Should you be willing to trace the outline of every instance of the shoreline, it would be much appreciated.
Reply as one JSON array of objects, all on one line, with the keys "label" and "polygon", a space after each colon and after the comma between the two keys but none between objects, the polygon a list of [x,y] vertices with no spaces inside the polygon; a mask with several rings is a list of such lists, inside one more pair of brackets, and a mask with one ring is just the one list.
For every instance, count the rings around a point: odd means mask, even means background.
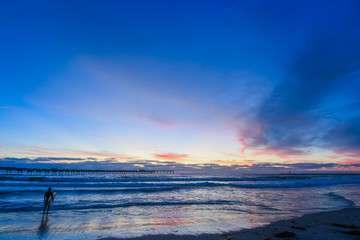
[{"label": "shoreline", "polygon": [[242,239],[251,240],[256,240],[295,239],[299,240],[302,239],[306,240],[317,239],[327,240],[325,239],[348,240],[360,240],[360,208],[356,207],[352,208],[346,208],[339,210],[307,214],[302,216],[286,220],[280,220],[269,224],[265,226],[248,229],[221,234],[180,235],[175,235],[171,234],[167,235],[149,235],[133,238],[112,237],[98,238],[98,240],[238,240]]}]

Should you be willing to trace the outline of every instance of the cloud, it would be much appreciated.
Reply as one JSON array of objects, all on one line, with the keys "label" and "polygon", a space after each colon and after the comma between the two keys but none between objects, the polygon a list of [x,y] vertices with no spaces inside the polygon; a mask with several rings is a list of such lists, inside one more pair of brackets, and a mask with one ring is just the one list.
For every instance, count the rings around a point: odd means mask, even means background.
[{"label": "cloud", "polygon": [[352,158],[348,158],[350,159],[345,159],[343,163],[347,165],[358,166],[360,166],[360,162],[359,158],[356,160]]},{"label": "cloud", "polygon": [[92,133],[88,134],[93,137],[100,138],[102,138],[100,135]]},{"label": "cloud", "polygon": [[134,157],[122,154],[118,154],[110,152],[102,151],[89,151],[71,150],[67,149],[49,148],[34,147],[30,146],[22,145],[21,148],[25,149],[25,150],[21,152],[17,152],[18,154],[38,156],[60,156],[64,154],[64,152],[68,155],[79,157],[85,157],[89,159],[93,157],[94,159],[101,158],[108,158],[128,160],[134,159]]},{"label": "cloud", "polygon": [[302,156],[306,154],[306,153],[300,150],[288,148],[282,148],[284,149],[276,148],[267,148],[265,149],[256,151],[254,154],[251,154],[252,157],[261,156],[276,156],[281,158],[286,159],[293,156]]},{"label": "cloud", "polygon": [[358,15],[350,12],[340,20],[336,18],[332,21],[330,20],[308,39],[306,44],[291,65],[281,82],[277,85],[264,103],[256,117],[252,118],[254,122],[252,128],[240,128],[240,134],[246,145],[266,151],[284,151],[279,155],[290,155],[294,153],[301,153],[302,149],[314,146],[322,148],[342,148],[347,147],[353,149],[360,146],[360,96],[358,92],[360,85],[360,34],[358,26],[360,19]]},{"label": "cloud", "polygon": [[52,155],[58,155],[58,153],[53,151],[49,151],[40,149],[28,149],[28,151],[26,152],[19,152],[20,154],[29,155],[35,155],[40,156],[49,155],[47,156]]},{"label": "cloud", "polygon": [[154,157],[157,158],[169,160],[180,160],[188,157],[188,155],[184,154],[177,154],[171,153],[167,153],[165,154],[153,154]]},{"label": "cloud", "polygon": [[175,125],[174,123],[165,119],[165,118],[154,115],[152,116],[151,117],[150,115],[149,120],[152,122],[160,126],[165,127],[174,127]]},{"label": "cloud", "polygon": [[332,147],[337,149],[335,151],[349,154],[352,153],[360,156],[359,147],[360,149],[360,112],[359,116],[355,117],[343,122],[336,125],[327,133],[325,137],[330,140],[328,144]]},{"label": "cloud", "polygon": [[345,148],[341,148],[333,150],[334,153],[341,155],[345,157],[354,158],[359,158],[360,160],[360,149],[357,149],[355,150],[351,148],[347,148],[343,147]]},{"label": "cloud", "polygon": [[4,167],[43,168],[75,169],[94,170],[135,170],[139,169],[150,170],[173,170],[177,173],[219,173],[231,175],[231,174],[252,173],[278,173],[291,171],[295,172],[320,171],[360,171],[360,161],[346,161],[342,163],[318,163],[314,162],[302,163],[271,163],[267,162],[250,164],[252,163],[238,164],[232,161],[232,165],[222,165],[223,162],[218,163],[192,164],[184,164],[173,161],[145,160],[137,160],[125,162],[119,162],[118,160],[111,158],[103,160],[91,158],[80,158],[43,157],[39,158],[0,158],[0,165]]},{"label": "cloud", "polygon": [[35,161],[42,162],[46,162],[56,160],[54,161],[61,160],[76,162],[88,160],[87,159],[79,158],[72,158],[62,157],[64,158],[58,157],[38,157],[40,158],[36,158]]},{"label": "cloud", "polygon": [[151,113],[153,114],[149,114],[146,116],[135,116],[130,119],[132,119],[139,122],[154,126],[162,128],[171,128],[179,126],[173,121],[168,120],[167,117],[161,116],[160,115],[162,114],[157,114]]},{"label": "cloud", "polygon": [[132,157],[125,155],[112,153],[104,152],[98,152],[80,151],[75,151],[72,153],[80,155],[84,155],[94,157],[112,158],[123,159],[131,159]]}]

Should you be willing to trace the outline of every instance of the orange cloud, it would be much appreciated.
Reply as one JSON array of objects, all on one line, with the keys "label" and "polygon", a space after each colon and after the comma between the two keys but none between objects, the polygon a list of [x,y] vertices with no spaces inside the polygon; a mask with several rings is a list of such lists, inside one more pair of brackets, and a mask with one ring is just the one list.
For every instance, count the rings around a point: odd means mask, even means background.
[{"label": "orange cloud", "polygon": [[222,166],[242,165],[247,165],[251,166],[249,165],[253,164],[248,161],[241,161],[241,162],[233,160],[216,160],[211,162]]},{"label": "orange cloud", "polygon": [[154,157],[157,158],[169,160],[180,160],[185,158],[189,156],[186,154],[178,154],[168,153],[166,154],[153,154]]},{"label": "orange cloud", "polygon": [[134,164],[133,166],[144,168],[146,166],[143,164]]}]

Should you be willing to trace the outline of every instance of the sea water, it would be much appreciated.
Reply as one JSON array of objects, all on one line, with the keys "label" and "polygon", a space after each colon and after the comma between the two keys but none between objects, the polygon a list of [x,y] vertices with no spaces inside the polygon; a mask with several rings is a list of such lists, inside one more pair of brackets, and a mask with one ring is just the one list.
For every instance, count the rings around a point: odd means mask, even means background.
[{"label": "sea water", "polygon": [[[186,175],[175,174],[171,175],[117,175],[113,174],[103,175],[43,176],[20,176],[2,174],[0,178],[0,239],[96,239],[108,237],[128,238],[152,234],[183,234],[222,233],[260,226],[277,220],[290,218],[313,212],[341,209],[360,205],[360,175],[351,174],[289,175],[248,175],[230,176]],[[49,214],[43,214],[43,199],[48,187],[52,187],[53,192],[58,192]]]}]

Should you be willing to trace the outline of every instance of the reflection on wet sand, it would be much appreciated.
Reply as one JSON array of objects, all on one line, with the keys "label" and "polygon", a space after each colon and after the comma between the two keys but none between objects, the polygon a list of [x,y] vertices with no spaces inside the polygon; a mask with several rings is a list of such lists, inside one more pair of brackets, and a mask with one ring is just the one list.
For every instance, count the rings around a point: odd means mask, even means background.
[{"label": "reflection on wet sand", "polygon": [[40,226],[38,228],[38,235],[39,239],[40,239],[44,238],[47,234],[49,230],[48,222],[49,218],[48,217],[48,213],[44,213],[41,220]]},{"label": "reflection on wet sand", "polygon": [[191,222],[185,219],[179,218],[165,217],[163,218],[154,218],[149,220],[150,225],[157,226],[180,226],[187,225],[191,224]]}]

